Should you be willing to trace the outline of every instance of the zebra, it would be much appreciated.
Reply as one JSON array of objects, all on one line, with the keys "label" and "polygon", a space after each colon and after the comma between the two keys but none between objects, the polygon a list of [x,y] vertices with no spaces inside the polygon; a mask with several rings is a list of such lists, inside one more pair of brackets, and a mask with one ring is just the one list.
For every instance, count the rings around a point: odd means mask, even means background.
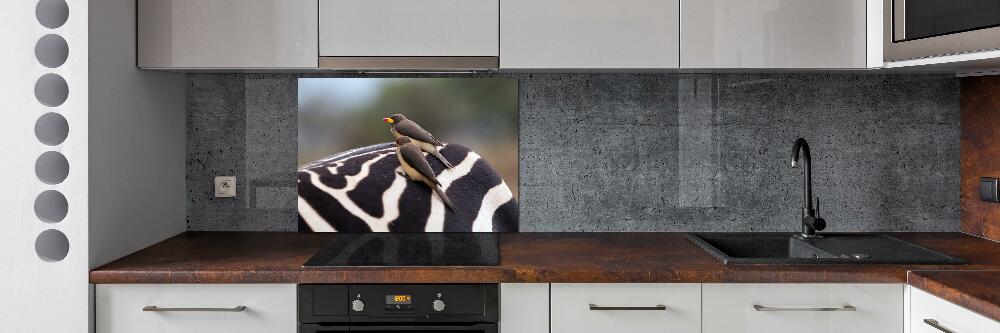
[{"label": "zebra", "polygon": [[300,232],[516,232],[519,226],[517,202],[508,186],[495,170],[482,157],[466,147],[456,144],[446,144],[439,152],[455,165],[447,170],[442,163],[434,158],[428,160],[448,196],[456,206],[456,211],[449,211],[438,197],[424,184],[407,180],[396,172],[401,168],[392,143],[384,143],[355,149],[323,158],[298,168],[298,228]]}]

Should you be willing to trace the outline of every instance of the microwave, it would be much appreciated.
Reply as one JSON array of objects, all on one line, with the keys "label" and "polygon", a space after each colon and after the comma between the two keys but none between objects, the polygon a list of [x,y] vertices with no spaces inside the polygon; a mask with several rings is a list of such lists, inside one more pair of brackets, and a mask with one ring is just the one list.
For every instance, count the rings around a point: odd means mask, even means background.
[{"label": "microwave", "polygon": [[1000,49],[1000,0],[884,0],[884,61],[891,62]]}]

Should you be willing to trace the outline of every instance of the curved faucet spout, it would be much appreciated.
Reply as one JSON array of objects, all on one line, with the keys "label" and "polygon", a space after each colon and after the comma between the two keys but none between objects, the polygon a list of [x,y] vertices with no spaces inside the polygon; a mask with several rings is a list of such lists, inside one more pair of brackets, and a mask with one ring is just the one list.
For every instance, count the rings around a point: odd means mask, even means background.
[{"label": "curved faucet spout", "polygon": [[[812,192],[811,156],[809,146],[807,142],[804,138],[799,138],[794,141],[792,152],[792,167],[797,169],[800,165],[804,165],[803,178],[803,195],[802,218],[802,236],[807,237],[814,237],[817,230],[823,230],[826,225],[825,221],[821,218],[817,217],[812,202],[813,195]],[[800,155],[801,151],[802,162],[799,164]]]},{"label": "curved faucet spout", "polygon": [[[797,169],[800,165],[804,165],[803,180],[803,210],[804,216],[808,215],[808,211],[812,211],[812,194],[811,171],[811,155],[809,146],[807,142],[804,138],[799,138],[794,141],[792,152],[792,167]],[[800,151],[802,152],[802,164],[799,163]]]}]

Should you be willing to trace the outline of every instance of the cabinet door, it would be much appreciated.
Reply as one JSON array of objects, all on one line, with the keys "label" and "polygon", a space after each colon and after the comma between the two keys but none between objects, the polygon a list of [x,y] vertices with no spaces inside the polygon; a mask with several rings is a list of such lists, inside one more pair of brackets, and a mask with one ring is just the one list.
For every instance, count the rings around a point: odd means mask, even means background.
[{"label": "cabinet door", "polygon": [[500,67],[508,69],[661,69],[678,67],[679,23],[679,0],[504,0],[501,4],[501,48]]},{"label": "cabinet door", "polygon": [[549,284],[543,283],[502,283],[500,287],[500,308],[501,312],[500,321],[500,327],[501,333],[549,333]]},{"label": "cabinet door", "polygon": [[499,0],[320,0],[320,26],[319,39],[320,55],[326,57],[356,57],[379,56],[419,57],[424,56],[455,57],[484,56],[495,57],[499,55]]},{"label": "cabinet door", "polygon": [[918,289],[910,287],[910,315],[909,324],[911,331],[906,333],[940,333],[946,330],[953,332],[972,333],[1000,332],[1000,322],[995,321]]},{"label": "cabinet door", "polygon": [[318,63],[317,44],[317,0],[138,0],[138,64],[144,68],[316,68]]},{"label": "cabinet door", "polygon": [[681,0],[681,68],[866,68],[866,0],[798,0],[794,1],[774,0]]},{"label": "cabinet door", "polygon": [[[296,286],[292,284],[249,284],[231,285],[149,284],[145,285],[125,284],[103,284],[96,286],[96,327],[98,333],[169,332],[202,333],[229,332],[252,333],[293,333],[297,331],[296,308]],[[239,306],[245,306],[241,311],[221,311],[225,309],[232,310]],[[149,306],[156,306],[159,311],[150,311]]]},{"label": "cabinet door", "polygon": [[703,284],[703,333],[777,333],[786,332],[809,333],[863,332],[903,332],[903,310],[904,286],[900,284]]},{"label": "cabinet door", "polygon": [[610,332],[672,332],[677,333],[692,332],[700,332],[701,305],[699,284],[551,284],[551,332],[605,333]]}]

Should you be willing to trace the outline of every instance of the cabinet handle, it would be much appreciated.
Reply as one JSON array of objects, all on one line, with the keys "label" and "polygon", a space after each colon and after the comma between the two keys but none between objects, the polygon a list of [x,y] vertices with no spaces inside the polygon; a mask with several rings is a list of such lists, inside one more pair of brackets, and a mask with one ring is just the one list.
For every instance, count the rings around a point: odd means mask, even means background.
[{"label": "cabinet handle", "polygon": [[237,306],[230,308],[204,308],[182,307],[171,308],[152,306],[146,306],[142,308],[142,311],[153,312],[243,312],[248,307],[244,306]]},{"label": "cabinet handle", "polygon": [[753,308],[757,311],[810,311],[814,312],[819,311],[856,311],[855,307],[851,305],[846,305],[839,307],[771,307],[754,304]]},{"label": "cabinet handle", "polygon": [[589,304],[589,309],[596,311],[610,311],[629,310],[636,311],[634,310],[644,311],[667,310],[667,308],[665,305],[645,306],[601,306],[593,304]]},{"label": "cabinet handle", "polygon": [[928,325],[942,332],[949,333],[955,333],[955,332],[944,327],[936,320],[934,319],[924,319],[923,322]]}]

